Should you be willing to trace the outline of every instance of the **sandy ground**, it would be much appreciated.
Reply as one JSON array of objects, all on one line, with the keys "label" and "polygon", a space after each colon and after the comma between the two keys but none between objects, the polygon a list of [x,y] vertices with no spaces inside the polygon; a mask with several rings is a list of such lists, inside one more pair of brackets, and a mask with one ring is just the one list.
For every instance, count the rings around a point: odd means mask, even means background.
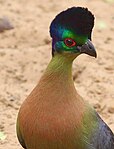
[{"label": "sandy ground", "polygon": [[23,0],[0,0],[0,8],[1,12],[0,17],[7,16],[13,24],[15,28],[14,30],[4,32],[0,34],[0,132],[2,132],[6,135],[6,139],[0,140],[0,149],[22,149],[17,139],[15,129],[16,119],[18,112],[19,108],[27,95],[28,95],[35,86],[46,67],[51,57],[51,39],[49,35],[49,26],[51,21],[57,13],[69,7],[76,6],[86,6],[95,14],[96,18],[95,25],[93,33],[93,42],[97,50],[98,54],[97,60],[86,55],[82,55],[75,60],[73,67],[73,75],[78,92],[82,95],[84,99],[89,101],[89,103],[93,105],[102,117],[111,128],[114,132],[114,47],[114,1],[107,2],[104,0],[80,0],[80,2],[77,0],[63,0],[59,1],[55,0],[27,0],[29,1]]}]

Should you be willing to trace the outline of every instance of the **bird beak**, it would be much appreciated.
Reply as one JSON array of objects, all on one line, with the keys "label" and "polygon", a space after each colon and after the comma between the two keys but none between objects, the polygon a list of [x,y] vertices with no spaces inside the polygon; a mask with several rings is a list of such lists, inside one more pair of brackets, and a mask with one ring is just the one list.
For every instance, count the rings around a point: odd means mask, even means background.
[{"label": "bird beak", "polygon": [[81,46],[77,46],[77,48],[80,52],[82,54],[83,53],[87,54],[96,58],[97,56],[97,54],[94,46],[90,40],[88,39],[86,43],[85,44]]}]

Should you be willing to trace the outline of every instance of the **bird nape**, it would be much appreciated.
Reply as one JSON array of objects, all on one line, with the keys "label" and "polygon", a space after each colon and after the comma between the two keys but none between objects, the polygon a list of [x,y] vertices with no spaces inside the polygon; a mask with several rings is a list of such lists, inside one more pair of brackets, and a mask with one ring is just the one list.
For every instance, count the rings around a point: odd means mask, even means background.
[{"label": "bird nape", "polygon": [[96,111],[84,100],[82,98],[76,91],[72,77],[72,64],[74,59],[80,54],[85,53],[91,56],[95,57],[97,56],[96,51],[91,41],[91,37],[92,29],[94,25],[94,17],[92,13],[86,8],[78,7],[72,7],[58,14],[52,22],[50,26],[50,34],[52,38],[52,58],[39,82],[34,89],[27,98],[22,105],[19,111],[17,122],[17,134],[20,144],[26,149],[114,149],[114,134],[110,129],[100,117]]}]

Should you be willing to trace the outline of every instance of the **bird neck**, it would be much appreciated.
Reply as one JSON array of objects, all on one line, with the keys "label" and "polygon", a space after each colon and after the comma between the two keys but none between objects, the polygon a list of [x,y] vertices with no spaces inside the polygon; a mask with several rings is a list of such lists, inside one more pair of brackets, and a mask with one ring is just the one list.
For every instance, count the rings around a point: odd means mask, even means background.
[{"label": "bird neck", "polygon": [[[43,99],[49,103],[49,102],[52,103],[56,101],[58,104],[61,100],[64,103],[72,99],[74,100],[76,96],[78,96],[76,91],[72,77],[72,66],[73,58],[62,54],[56,54],[52,59],[47,67],[47,68],[44,74],[41,78],[38,84],[38,86],[39,94],[43,96],[42,100],[43,102]],[[47,98],[48,96],[46,95],[50,95],[51,97],[52,98]]]},{"label": "bird neck", "polygon": [[64,82],[68,81],[73,82],[72,77],[72,66],[73,58],[67,55],[61,54],[57,54],[53,57],[52,58],[52,59],[49,64],[46,70],[45,74],[46,76],[50,76],[49,78],[56,80],[57,78],[58,82],[60,79],[62,83],[62,81]]}]

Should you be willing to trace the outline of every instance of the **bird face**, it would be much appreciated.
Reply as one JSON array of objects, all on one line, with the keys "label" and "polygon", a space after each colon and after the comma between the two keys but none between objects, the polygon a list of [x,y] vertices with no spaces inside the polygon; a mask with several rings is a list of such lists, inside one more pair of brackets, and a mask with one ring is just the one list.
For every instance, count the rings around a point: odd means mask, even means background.
[{"label": "bird face", "polygon": [[53,56],[56,53],[60,53],[62,54],[67,53],[67,54],[75,56],[75,57],[83,53],[85,53],[91,56],[97,57],[96,56],[96,51],[91,41],[89,40],[87,35],[77,35],[75,32],[75,31],[62,28],[59,28],[58,31],[58,35],[56,36],[54,36],[53,40],[52,38],[52,42]]},{"label": "bird face", "polygon": [[50,34],[52,38],[52,51],[53,57],[56,53],[60,53],[62,54],[66,53],[70,55],[75,55],[75,57],[83,53],[85,53],[91,56],[97,57],[95,56],[97,55],[94,47],[91,41],[91,35],[94,24],[94,16],[87,8],[79,7],[72,7],[58,14],[51,23],[50,28]]}]

